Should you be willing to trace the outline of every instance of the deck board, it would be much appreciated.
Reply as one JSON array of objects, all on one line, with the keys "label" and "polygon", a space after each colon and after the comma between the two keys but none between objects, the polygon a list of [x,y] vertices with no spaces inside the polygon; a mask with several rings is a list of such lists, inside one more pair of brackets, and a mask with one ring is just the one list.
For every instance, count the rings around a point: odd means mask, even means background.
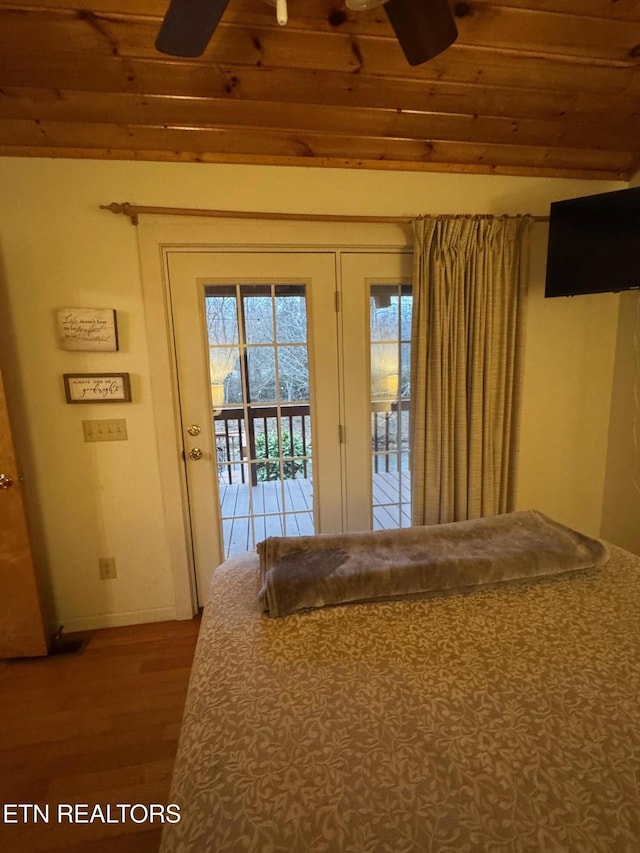
[{"label": "deck board", "polygon": [[313,535],[314,531],[313,513],[302,513],[298,512],[287,515],[287,535]]},{"label": "deck board", "polygon": [[410,476],[409,472],[401,472],[399,484],[398,473],[378,473],[373,475],[373,491],[374,505],[396,504],[402,496],[402,502],[408,501],[410,494]]},{"label": "deck board", "polygon": [[[312,535],[314,531],[313,508],[313,482],[309,479],[298,478],[291,480],[261,482],[251,487],[245,483],[219,484],[225,556],[227,558],[252,549],[254,544],[270,536]],[[402,471],[400,484],[396,473],[381,473],[373,475],[373,529],[391,529],[410,526],[410,474]]]}]

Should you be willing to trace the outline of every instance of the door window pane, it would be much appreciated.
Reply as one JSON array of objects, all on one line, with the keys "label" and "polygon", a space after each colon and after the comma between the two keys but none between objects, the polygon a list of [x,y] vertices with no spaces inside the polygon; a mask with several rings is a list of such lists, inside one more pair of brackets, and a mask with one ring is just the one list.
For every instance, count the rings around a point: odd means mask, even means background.
[{"label": "door window pane", "polygon": [[370,298],[371,430],[372,462],[373,529],[383,529],[410,526],[410,492],[408,419],[410,399],[410,342],[412,301],[410,284],[371,284]]},{"label": "door window pane", "polygon": [[370,333],[372,341],[394,341],[398,339],[399,318],[399,289],[397,285],[376,284],[371,286],[370,301]]},{"label": "door window pane", "polygon": [[210,351],[211,390],[225,558],[250,549],[267,536],[310,534],[314,532],[313,514],[311,424],[305,285],[274,284],[230,285],[207,285],[205,295]]},{"label": "door window pane", "polygon": [[310,396],[309,389],[309,379],[308,354],[306,345],[299,345],[289,346],[278,346],[278,370],[279,394],[281,402],[309,401]]},{"label": "door window pane", "polygon": [[249,402],[275,402],[276,396],[275,351],[273,347],[259,346],[261,347],[247,347],[247,365],[248,369],[247,380],[247,394]]},{"label": "door window pane", "polygon": [[303,289],[298,285],[280,285],[275,287],[275,306],[277,337],[278,343],[301,343],[306,344],[307,336],[307,326],[306,303]]},{"label": "door window pane", "polygon": [[215,345],[238,344],[238,325],[235,292],[229,293],[229,289],[225,288],[214,298],[207,299],[205,303],[205,313],[209,344]]},{"label": "door window pane", "polygon": [[247,344],[258,344],[273,343],[274,339],[273,322],[273,305],[269,285],[242,285],[241,290],[243,298],[243,308],[245,324],[245,340]]}]

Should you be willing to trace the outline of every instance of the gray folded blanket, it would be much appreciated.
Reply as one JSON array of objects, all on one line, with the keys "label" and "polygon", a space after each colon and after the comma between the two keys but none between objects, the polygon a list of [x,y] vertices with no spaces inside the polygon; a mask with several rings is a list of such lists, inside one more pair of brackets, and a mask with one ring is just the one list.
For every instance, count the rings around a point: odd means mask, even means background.
[{"label": "gray folded blanket", "polygon": [[534,509],[474,520],[393,530],[294,537],[271,537],[257,544],[262,582],[259,599],[262,612],[275,618],[301,611],[334,605],[427,596],[441,593],[459,591],[516,580],[542,578],[602,565],[609,556],[605,545],[558,523]]}]

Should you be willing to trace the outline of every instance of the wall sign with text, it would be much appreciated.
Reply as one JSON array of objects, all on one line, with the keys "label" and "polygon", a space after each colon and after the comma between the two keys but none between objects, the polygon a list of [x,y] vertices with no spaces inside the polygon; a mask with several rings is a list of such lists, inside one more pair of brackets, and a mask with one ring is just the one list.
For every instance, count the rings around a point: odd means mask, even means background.
[{"label": "wall sign with text", "polygon": [[115,351],[119,349],[117,329],[116,313],[115,309],[63,308],[57,310],[57,322],[58,336],[61,348],[65,350],[88,351]]},{"label": "wall sign with text", "polygon": [[128,373],[83,373],[79,374],[64,374],[63,376],[67,403],[100,403],[131,402],[131,394],[130,377]]}]

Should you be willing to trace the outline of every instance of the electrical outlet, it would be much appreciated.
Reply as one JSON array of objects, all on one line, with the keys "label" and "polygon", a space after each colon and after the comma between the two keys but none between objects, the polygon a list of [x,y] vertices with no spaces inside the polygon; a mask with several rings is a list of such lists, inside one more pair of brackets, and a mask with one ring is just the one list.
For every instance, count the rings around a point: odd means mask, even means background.
[{"label": "electrical outlet", "polygon": [[99,558],[99,566],[100,576],[102,580],[115,579],[117,576],[115,558],[111,557],[106,558]]},{"label": "electrical outlet", "polygon": [[128,440],[126,421],[125,419],[108,419],[106,420],[83,420],[83,430],[85,442],[112,441],[117,441]]}]

